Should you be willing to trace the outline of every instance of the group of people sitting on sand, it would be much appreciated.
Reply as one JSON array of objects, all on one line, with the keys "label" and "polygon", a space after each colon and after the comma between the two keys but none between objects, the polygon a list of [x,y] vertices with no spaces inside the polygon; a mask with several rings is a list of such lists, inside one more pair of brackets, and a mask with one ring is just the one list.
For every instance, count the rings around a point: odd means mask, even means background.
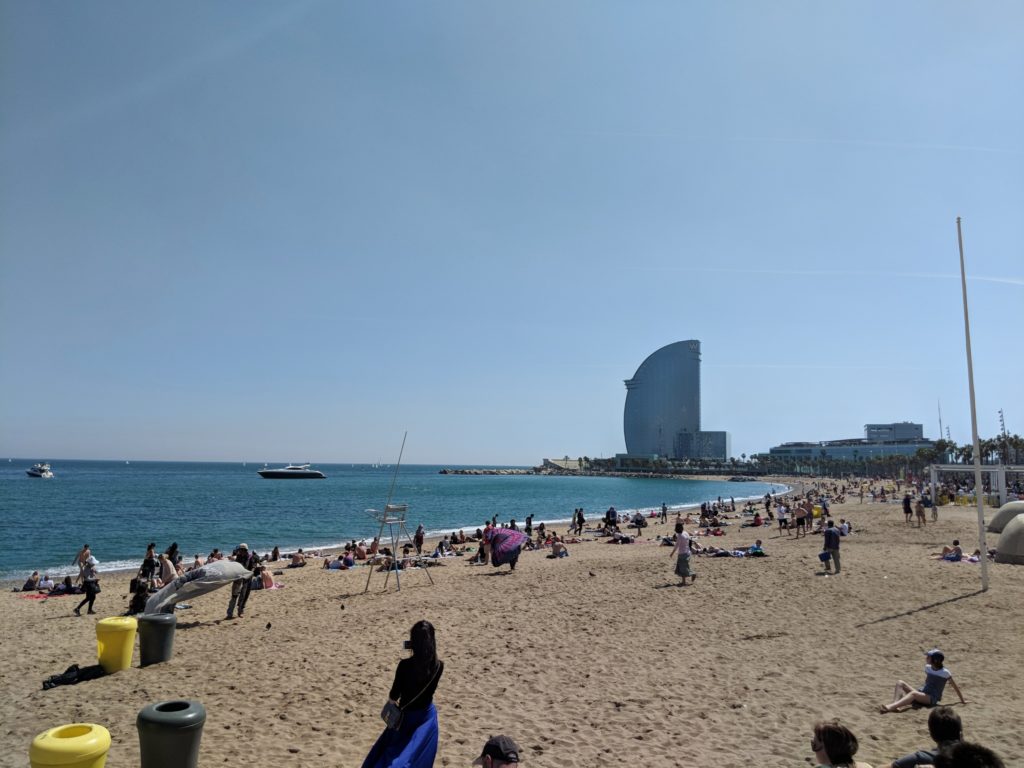
[{"label": "group of people sitting on sand", "polygon": [[[959,539],[954,539],[951,545],[944,545],[941,551],[928,554],[930,559],[947,562],[962,562],[977,563],[981,560],[982,553],[980,548],[975,548],[971,555],[967,556],[960,544]],[[993,560],[997,552],[996,548],[990,548],[986,555],[989,560]]]},{"label": "group of people sitting on sand", "polygon": [[55,583],[47,573],[40,576],[39,571],[33,571],[21,588],[15,591],[40,593],[49,596],[59,596],[67,594],[79,594],[83,592],[82,588],[74,584],[71,576],[67,576],[60,582]]}]

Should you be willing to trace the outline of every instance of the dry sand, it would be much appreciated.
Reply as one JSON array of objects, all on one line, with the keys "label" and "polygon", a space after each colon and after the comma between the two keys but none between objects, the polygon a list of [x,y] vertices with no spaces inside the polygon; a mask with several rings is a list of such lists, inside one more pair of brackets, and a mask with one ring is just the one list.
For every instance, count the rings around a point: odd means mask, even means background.
[{"label": "dry sand", "polygon": [[[172,661],[46,692],[42,680],[74,663],[95,663],[94,617],[74,618],[72,597],[36,602],[7,593],[0,630],[2,696],[0,765],[25,766],[31,737],[54,725],[83,721],[105,724],[113,738],[108,767],[138,766],[137,711],[149,702],[193,697],[209,711],[199,761],[204,767],[224,764],[358,766],[381,730],[380,711],[410,626],[422,617],[434,622],[446,671],[437,695],[441,737],[437,765],[468,766],[489,734],[508,733],[520,743],[529,766],[652,764],[789,766],[812,762],[808,747],[812,722],[839,717],[860,737],[860,759],[878,766],[928,743],[925,710],[882,716],[875,711],[901,677],[918,686],[923,678],[923,649],[940,646],[969,703],[958,707],[967,737],[993,747],[1010,766],[1024,763],[1022,647],[1024,643],[1024,567],[991,565],[991,590],[980,593],[980,565],[931,562],[925,556],[957,537],[972,551],[977,540],[973,509],[947,507],[923,529],[905,527],[899,504],[859,504],[855,500],[832,510],[862,529],[843,543],[841,576],[818,576],[821,537],[794,538],[734,526],[714,544],[747,545],[760,535],[770,556],[763,559],[695,558],[696,585],[677,588],[668,549],[652,542],[670,526],[652,525],[643,542],[630,546],[585,543],[571,546],[569,559],[549,560],[540,552],[524,554],[515,573],[453,560],[432,570],[433,587],[421,571],[404,575],[402,592],[381,592],[384,574],[375,574],[369,594],[362,594],[367,571],[285,570],[283,591],[253,592],[244,620],[224,621],[228,590],[198,598],[181,612]],[[97,604],[100,618],[121,613],[127,602],[127,577],[106,577]]]}]

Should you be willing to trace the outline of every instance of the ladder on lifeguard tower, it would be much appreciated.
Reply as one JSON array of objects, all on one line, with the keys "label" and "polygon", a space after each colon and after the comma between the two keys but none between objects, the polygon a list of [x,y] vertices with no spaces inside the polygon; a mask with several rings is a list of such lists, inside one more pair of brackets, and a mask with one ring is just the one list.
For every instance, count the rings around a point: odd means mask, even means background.
[{"label": "ladder on lifeguard tower", "polygon": [[[400,564],[399,542],[404,540],[413,546],[413,537],[409,534],[406,524],[407,504],[392,504],[391,500],[401,461],[408,432],[403,435],[402,445],[383,512],[372,509],[366,511],[379,521],[378,543],[383,540],[384,527],[388,528],[392,554],[390,563],[386,573],[384,587],[386,591],[392,570],[395,574],[397,591],[401,590],[399,562]],[[412,568],[417,568],[425,572],[432,586],[434,581],[427,568],[420,565],[420,559],[418,556],[413,562]],[[369,590],[371,579],[376,568],[371,565],[363,594]]]}]

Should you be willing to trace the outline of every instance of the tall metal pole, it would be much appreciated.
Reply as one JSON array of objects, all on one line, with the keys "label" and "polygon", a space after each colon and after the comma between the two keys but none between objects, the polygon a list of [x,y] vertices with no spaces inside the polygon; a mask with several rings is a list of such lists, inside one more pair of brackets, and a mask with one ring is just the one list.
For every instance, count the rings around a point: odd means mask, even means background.
[{"label": "tall metal pole", "polygon": [[961,217],[956,217],[960,263],[965,330],[966,350],[970,400],[975,478],[975,492],[977,503],[977,515],[982,583],[982,591],[988,591],[988,559],[986,542],[983,506],[984,500],[980,448],[977,425],[976,408],[973,368],[968,310],[966,278],[961,223]]}]

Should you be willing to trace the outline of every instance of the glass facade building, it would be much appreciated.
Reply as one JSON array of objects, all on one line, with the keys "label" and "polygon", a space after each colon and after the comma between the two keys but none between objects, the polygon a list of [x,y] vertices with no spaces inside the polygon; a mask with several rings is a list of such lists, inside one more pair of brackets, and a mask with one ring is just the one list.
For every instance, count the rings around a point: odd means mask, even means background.
[{"label": "glass facade building", "polygon": [[673,343],[661,348],[644,360],[632,378],[625,381],[627,393],[624,411],[624,431],[627,455],[650,456],[655,455],[672,459],[702,458],[723,459],[728,457],[728,435],[723,432],[702,432],[700,413],[700,340],[687,340]]}]

